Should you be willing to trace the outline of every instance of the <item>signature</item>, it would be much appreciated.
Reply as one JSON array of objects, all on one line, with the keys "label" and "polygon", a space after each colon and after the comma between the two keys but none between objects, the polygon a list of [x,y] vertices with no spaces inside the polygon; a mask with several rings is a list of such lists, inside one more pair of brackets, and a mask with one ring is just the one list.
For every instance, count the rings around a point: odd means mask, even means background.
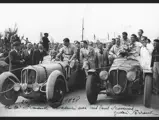
[{"label": "signature", "polygon": [[131,112],[127,110],[128,111],[116,111],[115,109],[114,114],[114,116],[119,115],[159,115],[159,113],[155,113],[151,110],[152,111],[147,111],[137,110],[131,111]]}]

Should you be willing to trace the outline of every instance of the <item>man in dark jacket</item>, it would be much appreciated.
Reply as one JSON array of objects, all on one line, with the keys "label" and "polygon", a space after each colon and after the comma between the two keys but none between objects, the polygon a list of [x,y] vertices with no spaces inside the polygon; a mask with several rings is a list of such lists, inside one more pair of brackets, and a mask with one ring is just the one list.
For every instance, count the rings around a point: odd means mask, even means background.
[{"label": "man in dark jacket", "polygon": [[153,69],[153,86],[154,90],[152,91],[156,94],[159,94],[159,40],[157,39],[155,39],[154,42],[154,49],[152,53],[152,57],[151,66]]},{"label": "man in dark jacket", "polygon": [[14,74],[20,79],[21,71],[24,66],[24,64],[25,60],[23,59],[22,58],[19,51],[20,49],[20,42],[19,41],[15,41],[14,43],[13,41],[13,48],[9,53],[9,71],[10,71]]},{"label": "man in dark jacket", "polygon": [[42,44],[44,48],[44,49],[47,53],[49,49],[49,42],[50,42],[48,38],[49,34],[48,36],[48,33],[44,33],[44,37],[42,39]]},{"label": "man in dark jacket", "polygon": [[38,48],[37,50],[34,50],[32,58],[33,64],[34,65],[38,65],[36,64],[42,63],[43,59],[46,54],[47,53],[43,50],[43,46],[44,45],[40,44],[39,43]]},{"label": "man in dark jacket", "polygon": [[33,58],[33,51],[34,53],[33,49],[33,45],[30,43],[27,44],[27,48],[28,49],[24,50],[23,55],[24,60],[25,58],[25,64],[28,65],[32,65],[33,63],[32,56]]}]

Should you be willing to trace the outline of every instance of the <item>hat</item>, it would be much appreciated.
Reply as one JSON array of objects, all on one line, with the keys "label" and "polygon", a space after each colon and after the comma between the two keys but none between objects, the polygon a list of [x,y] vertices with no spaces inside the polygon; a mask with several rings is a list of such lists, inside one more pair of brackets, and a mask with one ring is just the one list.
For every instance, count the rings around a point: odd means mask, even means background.
[{"label": "hat", "polygon": [[154,42],[158,42],[159,44],[159,39],[154,39]]},{"label": "hat", "polygon": [[47,34],[49,33],[44,33],[45,36],[49,35]]},{"label": "hat", "polygon": [[15,41],[15,43],[14,41],[12,45],[15,46],[20,46],[21,43],[19,41]]}]

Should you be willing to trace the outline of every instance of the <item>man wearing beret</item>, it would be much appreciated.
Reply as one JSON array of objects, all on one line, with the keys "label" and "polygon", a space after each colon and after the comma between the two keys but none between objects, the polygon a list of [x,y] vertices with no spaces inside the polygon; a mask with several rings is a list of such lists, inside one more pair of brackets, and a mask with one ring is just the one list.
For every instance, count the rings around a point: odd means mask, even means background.
[{"label": "man wearing beret", "polygon": [[155,39],[154,42],[154,49],[152,53],[152,56],[151,67],[153,67],[153,86],[154,90],[152,91],[156,94],[159,94],[159,40],[157,39]]},{"label": "man wearing beret", "polygon": [[16,42],[13,42],[12,47],[13,45],[13,49],[9,52],[9,71],[10,71],[14,74],[20,79],[20,78],[22,67],[24,67],[24,64],[25,60],[23,59],[22,58],[19,51],[20,51],[20,44],[22,44],[18,41],[14,41]]}]

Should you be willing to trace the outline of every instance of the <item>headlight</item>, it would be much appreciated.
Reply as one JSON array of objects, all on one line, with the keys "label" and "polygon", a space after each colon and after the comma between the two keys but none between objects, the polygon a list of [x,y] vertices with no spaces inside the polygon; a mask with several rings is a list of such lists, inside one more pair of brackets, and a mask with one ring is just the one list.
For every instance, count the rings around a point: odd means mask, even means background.
[{"label": "headlight", "polygon": [[18,83],[14,84],[14,89],[15,91],[19,91],[20,89],[20,85],[21,84]]},{"label": "headlight", "polygon": [[108,77],[108,72],[106,71],[101,71],[99,74],[100,79],[102,80],[106,80]]},{"label": "headlight", "polygon": [[127,74],[127,79],[130,81],[134,81],[136,78],[136,72],[134,71],[129,71]]},{"label": "headlight", "polygon": [[34,83],[33,85],[33,89],[34,91],[38,91],[39,89],[39,84],[38,83]]}]

